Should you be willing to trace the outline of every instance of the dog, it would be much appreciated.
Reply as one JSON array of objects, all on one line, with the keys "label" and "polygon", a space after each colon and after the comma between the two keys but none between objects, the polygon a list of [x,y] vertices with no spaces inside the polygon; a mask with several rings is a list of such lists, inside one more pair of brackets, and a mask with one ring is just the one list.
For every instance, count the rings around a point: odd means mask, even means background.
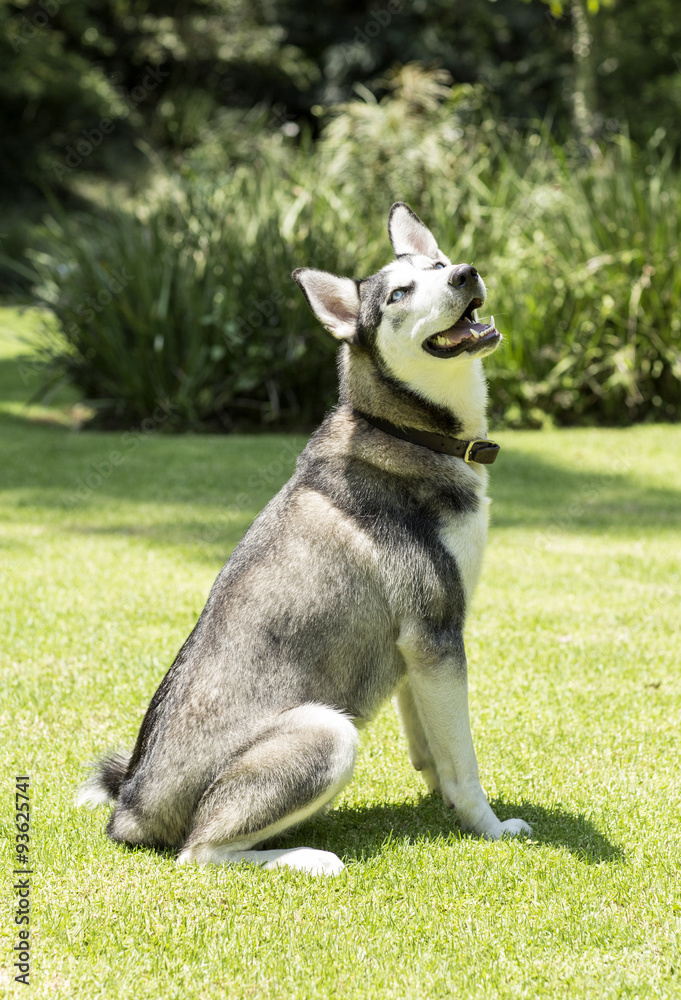
[{"label": "dog", "polygon": [[523,819],[498,820],[481,787],[469,723],[463,625],[481,567],[487,532],[486,466],[495,458],[499,446],[486,439],[486,385],[480,359],[494,351],[502,338],[494,325],[477,322],[475,311],[486,301],[485,284],[473,265],[450,263],[423,222],[402,202],[390,210],[388,228],[395,260],[362,281],[303,266],[292,273],[317,319],[339,342],[340,402],[312,436],[297,462],[296,472],[253,522],[218,576],[200,618],[150,702],[132,753],[112,753],[99,762],[80,792],[79,803],[116,802],[106,830],[115,842],[179,850],[178,863],[256,862],[265,868],[287,866],[316,874],[337,874],[344,866],[334,853],[311,849],[253,850],[259,845],[328,806],[352,777],[359,731],[394,694],[413,766],[456,812],[462,828],[489,839],[532,832]]}]

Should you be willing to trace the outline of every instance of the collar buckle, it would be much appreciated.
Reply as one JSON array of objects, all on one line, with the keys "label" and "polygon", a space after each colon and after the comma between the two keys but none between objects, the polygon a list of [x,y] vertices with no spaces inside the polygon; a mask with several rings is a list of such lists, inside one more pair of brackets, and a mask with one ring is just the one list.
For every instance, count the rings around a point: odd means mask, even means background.
[{"label": "collar buckle", "polygon": [[500,449],[499,445],[492,441],[484,439],[474,439],[468,443],[463,456],[465,463],[491,464],[495,461]]}]

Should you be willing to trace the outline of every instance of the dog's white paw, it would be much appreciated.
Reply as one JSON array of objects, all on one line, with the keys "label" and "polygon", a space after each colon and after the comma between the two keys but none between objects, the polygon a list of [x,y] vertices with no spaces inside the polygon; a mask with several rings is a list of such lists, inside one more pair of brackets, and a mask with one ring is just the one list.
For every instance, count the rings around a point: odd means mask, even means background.
[{"label": "dog's white paw", "polygon": [[303,871],[313,875],[325,875],[334,876],[340,873],[345,867],[343,863],[336,855],[330,852],[302,847],[280,852],[278,857],[274,858],[263,865],[264,869],[272,869],[284,866]]},{"label": "dog's white paw", "polygon": [[500,823],[501,829],[500,837],[507,836],[516,836],[520,835],[527,836],[531,836],[532,832],[532,828],[524,820],[517,818],[513,818]]},{"label": "dog's white paw", "polygon": [[529,836],[532,834],[532,828],[524,821],[518,818],[514,818],[501,822],[497,822],[492,828],[485,831],[482,835],[486,840],[497,841],[504,837]]},{"label": "dog's white paw", "polygon": [[212,864],[238,864],[244,862],[254,863],[266,870],[272,870],[281,867],[288,867],[316,875],[337,875],[343,870],[344,866],[341,860],[331,852],[306,848],[234,851],[226,845],[213,845],[199,844],[182,851],[177,860],[178,865],[195,862],[201,865]]}]

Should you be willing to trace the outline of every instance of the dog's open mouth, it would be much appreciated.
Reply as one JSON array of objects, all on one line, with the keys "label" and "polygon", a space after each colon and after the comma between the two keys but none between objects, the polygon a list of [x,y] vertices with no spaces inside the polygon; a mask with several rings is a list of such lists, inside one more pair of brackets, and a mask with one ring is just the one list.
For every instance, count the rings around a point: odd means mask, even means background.
[{"label": "dog's open mouth", "polygon": [[473,354],[485,347],[494,346],[500,341],[501,336],[495,326],[493,316],[490,323],[480,323],[475,321],[473,311],[479,305],[483,305],[480,299],[474,299],[466,309],[461,317],[449,328],[429,337],[422,345],[423,349],[432,355],[438,357],[452,357],[464,353]]}]

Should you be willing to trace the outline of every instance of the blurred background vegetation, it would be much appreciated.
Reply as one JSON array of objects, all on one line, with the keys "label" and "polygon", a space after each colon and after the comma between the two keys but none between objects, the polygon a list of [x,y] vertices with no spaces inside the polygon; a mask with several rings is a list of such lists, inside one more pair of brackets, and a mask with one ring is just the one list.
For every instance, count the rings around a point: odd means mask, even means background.
[{"label": "blurred background vegetation", "polygon": [[388,261],[386,214],[393,200],[407,200],[435,232],[445,253],[480,266],[505,346],[487,362],[494,422],[520,426],[676,420],[681,402],[681,275],[680,246],[681,18],[677,0],[576,0],[564,4],[536,0],[378,0],[370,5],[334,0],[312,6],[299,0],[135,0],[0,0],[0,230],[0,292],[7,301],[40,302],[59,319],[44,328],[39,369],[45,391],[67,380],[78,388],[97,426],[135,426],[162,404],[172,416],[163,426],[177,430],[310,427],[335,400],[334,344],[315,322],[289,274],[303,263],[362,277]]}]

